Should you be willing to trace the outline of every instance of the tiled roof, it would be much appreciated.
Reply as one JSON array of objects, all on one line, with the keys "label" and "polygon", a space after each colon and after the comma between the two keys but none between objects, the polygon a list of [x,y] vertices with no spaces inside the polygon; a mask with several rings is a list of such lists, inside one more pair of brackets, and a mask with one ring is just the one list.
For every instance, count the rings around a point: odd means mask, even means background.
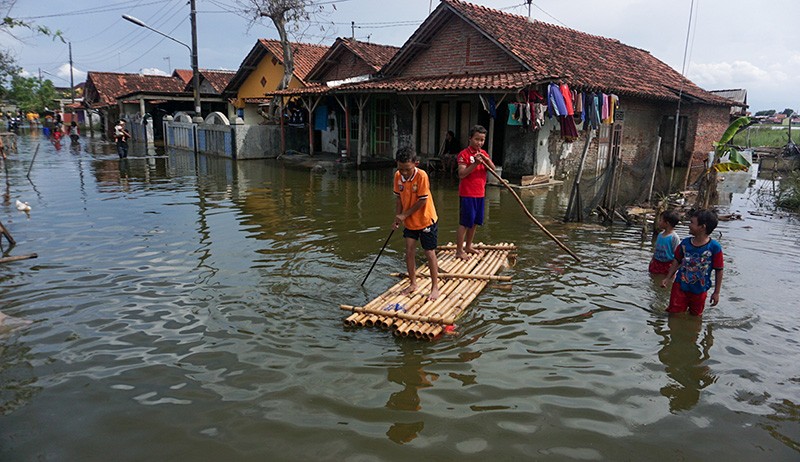
[{"label": "tiled roof", "polygon": [[341,40],[342,44],[362,59],[377,72],[390,60],[399,49],[399,47],[370,43],[347,38],[341,38],[336,41]]},{"label": "tiled roof", "polygon": [[[346,52],[357,57],[364,65],[364,69],[368,68],[371,70],[370,74],[377,74],[384,65],[392,58],[399,48],[387,45],[382,45],[359,41],[354,39],[338,37],[334,43],[318,61],[307,76],[307,80],[321,80],[328,70],[344,60]],[[357,75],[349,75],[346,77],[354,77]]]},{"label": "tiled roof", "polygon": [[[169,76],[163,76],[117,73],[88,71],[86,82],[87,86],[86,103],[89,107],[100,107],[116,105],[118,96],[131,94],[140,91],[146,91],[182,93],[185,85],[182,80]],[[90,87],[94,91],[89,91]]]},{"label": "tiled roof", "polygon": [[[283,63],[283,53],[279,40],[259,39],[241,63],[238,70],[223,91],[227,95],[235,94],[252,72],[269,52],[278,62]],[[299,81],[305,85],[306,76],[326,51],[328,47],[303,43],[291,42],[293,47],[295,64],[294,75]]]},{"label": "tiled roof", "polygon": [[[317,62],[325,53],[329,48],[326,46],[303,43],[291,42],[294,62],[294,75],[299,79],[305,83],[305,78]],[[259,43],[275,56],[278,61],[283,65],[283,50],[279,40],[259,39]]]},{"label": "tiled roof", "polygon": [[402,93],[407,94],[433,92],[454,92],[486,93],[521,89],[533,83],[552,79],[552,76],[539,75],[532,71],[510,73],[450,75],[425,77],[394,77],[349,84],[345,84],[335,87],[329,87],[323,84],[317,84],[304,87],[271,92],[266,93],[270,95],[298,96],[311,95],[318,95],[330,93],[366,93],[377,92]]},{"label": "tiled roof", "polygon": [[199,70],[200,74],[208,81],[217,93],[221,93],[231,80],[236,74],[236,71],[212,70]]},{"label": "tiled roof", "polygon": [[176,77],[187,83],[191,82],[193,77],[193,71],[189,69],[174,69],[172,75],[174,77]]},{"label": "tiled roof", "polygon": [[700,88],[673,69],[644,50],[623,44],[617,40],[593,35],[575,30],[538,21],[532,22],[525,17],[511,14],[458,0],[441,0],[441,4],[426,20],[384,68],[384,73],[388,75],[399,75],[404,67],[426,47],[419,46],[430,42],[443,23],[457,17],[474,26],[509,55],[529,69],[538,73],[560,76],[563,81],[578,89],[599,90],[625,95],[633,95],[651,99],[677,101],[680,87],[685,97],[708,103],[724,105],[730,102]]}]

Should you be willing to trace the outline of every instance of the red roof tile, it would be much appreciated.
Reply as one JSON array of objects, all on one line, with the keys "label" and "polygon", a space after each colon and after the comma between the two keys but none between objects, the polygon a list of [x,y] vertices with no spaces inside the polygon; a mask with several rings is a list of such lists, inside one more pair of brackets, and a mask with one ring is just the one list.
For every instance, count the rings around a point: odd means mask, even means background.
[{"label": "red roof tile", "polygon": [[185,85],[182,80],[169,76],[161,76],[102,72],[88,71],[87,76],[84,100],[86,105],[90,107],[100,107],[117,105],[116,97],[142,91],[167,92],[182,93]]},{"label": "red roof tile", "polygon": [[212,70],[200,70],[200,75],[207,80],[217,93],[221,93],[236,74],[236,71]]},{"label": "red roof tile", "polygon": [[360,93],[379,92],[402,93],[408,94],[432,92],[457,92],[485,93],[525,88],[532,83],[550,79],[550,76],[539,75],[532,71],[510,73],[449,75],[424,77],[396,77],[342,85],[334,87],[329,87],[323,84],[316,84],[305,87],[270,92],[266,95],[279,95],[292,96],[315,95],[330,93]]},{"label": "red roof tile", "polygon": [[589,34],[575,30],[538,21],[532,22],[525,17],[511,14],[458,0],[441,0],[441,4],[426,20],[384,68],[384,74],[397,76],[407,64],[424,48],[416,45],[430,42],[442,24],[455,16],[474,26],[510,55],[529,69],[538,73],[557,76],[575,88],[610,92],[664,100],[677,100],[679,89],[683,80],[683,94],[712,104],[726,104],[725,100],[700,88],[673,69],[644,50],[626,45],[617,40]]},{"label": "red roof tile", "polygon": [[377,72],[390,60],[399,49],[399,47],[370,43],[347,38],[341,38],[336,41],[341,40],[342,44],[363,60]]},{"label": "red roof tile", "polygon": [[193,77],[193,71],[189,69],[174,69],[172,75],[174,77],[176,77],[187,83],[191,82]]},{"label": "red roof tile", "polygon": [[[308,74],[317,62],[325,53],[329,49],[326,46],[303,43],[291,42],[294,62],[294,75],[300,80],[304,82]],[[271,53],[272,53],[279,62],[283,65],[283,50],[279,40],[259,39],[259,43]]]},{"label": "red roof tile", "polygon": [[[354,55],[363,65],[354,68],[364,70],[369,69],[368,74],[377,74],[383,66],[392,58],[399,48],[387,45],[382,45],[359,41],[354,39],[339,37],[334,43],[318,61],[311,71],[307,75],[307,80],[322,80],[330,69],[346,61],[345,57],[347,53]],[[345,75],[344,78],[349,77],[355,77],[358,75]],[[349,73],[353,68],[344,71]]]}]

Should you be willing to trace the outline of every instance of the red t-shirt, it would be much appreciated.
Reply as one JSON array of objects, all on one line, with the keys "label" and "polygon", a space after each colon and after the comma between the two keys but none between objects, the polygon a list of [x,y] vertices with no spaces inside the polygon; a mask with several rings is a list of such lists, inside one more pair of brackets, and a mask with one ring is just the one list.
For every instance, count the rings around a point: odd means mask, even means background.
[{"label": "red t-shirt", "polygon": [[[466,197],[480,198],[485,196],[485,187],[487,180],[487,171],[485,166],[480,162],[473,171],[466,177],[460,180],[459,189],[459,197]],[[469,147],[467,147],[458,154],[457,160],[458,164],[462,164],[468,166],[476,162],[475,157],[476,152]],[[488,157],[488,153],[482,149],[479,152]]]}]

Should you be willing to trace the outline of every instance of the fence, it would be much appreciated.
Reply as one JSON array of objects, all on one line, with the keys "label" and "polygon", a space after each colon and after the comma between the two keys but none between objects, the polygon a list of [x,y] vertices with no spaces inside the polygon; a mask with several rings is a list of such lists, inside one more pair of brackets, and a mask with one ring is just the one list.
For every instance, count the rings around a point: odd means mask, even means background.
[{"label": "fence", "polygon": [[194,151],[197,145],[197,152],[236,159],[248,159],[277,157],[280,153],[280,129],[276,126],[254,125],[244,125],[240,119],[231,123],[225,115],[219,112],[210,113],[201,123],[194,123],[188,114],[180,112],[173,118],[169,116],[164,118],[164,142],[166,148],[174,148]]}]

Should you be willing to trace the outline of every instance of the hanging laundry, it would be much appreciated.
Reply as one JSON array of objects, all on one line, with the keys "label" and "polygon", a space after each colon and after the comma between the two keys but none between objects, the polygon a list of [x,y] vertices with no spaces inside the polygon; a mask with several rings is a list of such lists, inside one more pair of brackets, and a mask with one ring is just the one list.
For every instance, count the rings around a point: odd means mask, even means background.
[{"label": "hanging laundry", "polygon": [[522,124],[521,120],[519,119],[519,115],[516,103],[508,103],[508,116],[507,125],[512,126],[521,126]]},{"label": "hanging laundry", "polygon": [[548,113],[550,116],[554,115],[556,116],[565,115],[567,111],[563,96],[559,88],[555,83],[551,83],[548,88]]},{"label": "hanging laundry", "polygon": [[543,104],[535,104],[535,113],[534,117],[536,128],[541,128],[545,122],[545,118],[547,110],[547,106]]},{"label": "hanging laundry", "polygon": [[602,93],[602,102],[601,115],[601,119],[603,123],[607,123],[606,120],[608,119],[609,111],[608,113],[609,104],[608,95],[604,93]]},{"label": "hanging laundry", "polygon": [[564,100],[566,112],[566,115],[570,115],[570,116],[574,114],[574,109],[571,92],[567,84],[560,84],[559,88]]}]

